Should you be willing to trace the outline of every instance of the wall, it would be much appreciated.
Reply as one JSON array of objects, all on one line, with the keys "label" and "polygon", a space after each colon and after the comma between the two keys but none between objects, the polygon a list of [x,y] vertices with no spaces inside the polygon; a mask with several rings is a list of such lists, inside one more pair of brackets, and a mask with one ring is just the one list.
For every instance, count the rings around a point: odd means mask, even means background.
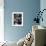
[{"label": "wall", "polygon": [[[36,14],[34,14],[40,10],[40,0],[4,0],[5,4],[4,2],[4,39],[8,41],[17,41],[21,38],[25,36],[30,30],[31,32],[32,26],[32,21],[34,18],[35,16],[36,18]],[[24,15],[24,23],[23,27],[18,27],[12,26],[12,12],[15,12],[13,11],[18,12],[16,11],[21,12],[25,13],[24,14],[23,17]]]},{"label": "wall", "polygon": [[[46,19],[45,21],[46,17],[46,10],[43,12],[42,18],[43,16],[43,23],[41,20],[40,25],[41,25],[46,27]],[[46,4],[46,0],[41,0],[40,3],[40,7],[41,11],[44,9],[46,9]]]},{"label": "wall", "polygon": [[0,0],[0,42],[4,41],[4,2],[3,1],[5,0]]}]

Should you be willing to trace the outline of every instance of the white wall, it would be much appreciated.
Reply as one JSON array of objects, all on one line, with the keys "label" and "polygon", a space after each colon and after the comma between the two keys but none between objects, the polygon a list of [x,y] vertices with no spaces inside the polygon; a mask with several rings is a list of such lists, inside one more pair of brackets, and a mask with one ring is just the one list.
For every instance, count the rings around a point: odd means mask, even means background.
[{"label": "white wall", "polygon": [[4,0],[0,0],[0,42],[3,42],[4,40]]}]

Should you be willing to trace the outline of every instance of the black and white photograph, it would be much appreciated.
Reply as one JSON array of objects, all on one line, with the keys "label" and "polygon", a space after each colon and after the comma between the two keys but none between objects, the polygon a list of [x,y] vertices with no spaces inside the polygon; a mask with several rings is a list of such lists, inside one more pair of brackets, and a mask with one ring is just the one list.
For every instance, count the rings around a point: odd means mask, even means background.
[{"label": "black and white photograph", "polygon": [[13,12],[12,15],[12,25],[15,26],[23,26],[23,12]]}]

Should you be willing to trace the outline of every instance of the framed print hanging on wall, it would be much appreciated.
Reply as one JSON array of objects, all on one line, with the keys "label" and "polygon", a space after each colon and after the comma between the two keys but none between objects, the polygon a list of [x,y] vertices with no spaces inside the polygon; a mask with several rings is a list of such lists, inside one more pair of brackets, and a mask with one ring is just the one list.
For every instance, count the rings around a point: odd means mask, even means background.
[{"label": "framed print hanging on wall", "polygon": [[23,26],[23,12],[13,12],[12,15],[12,26]]}]

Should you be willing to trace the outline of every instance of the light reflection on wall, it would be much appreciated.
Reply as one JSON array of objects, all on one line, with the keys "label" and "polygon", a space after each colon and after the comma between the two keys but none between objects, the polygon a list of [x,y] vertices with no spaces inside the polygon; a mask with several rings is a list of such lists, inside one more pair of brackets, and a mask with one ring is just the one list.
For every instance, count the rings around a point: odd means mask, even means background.
[{"label": "light reflection on wall", "polygon": [[3,5],[4,7],[4,2],[3,1],[5,0],[0,0],[0,42],[3,42],[4,40],[4,10]]}]

